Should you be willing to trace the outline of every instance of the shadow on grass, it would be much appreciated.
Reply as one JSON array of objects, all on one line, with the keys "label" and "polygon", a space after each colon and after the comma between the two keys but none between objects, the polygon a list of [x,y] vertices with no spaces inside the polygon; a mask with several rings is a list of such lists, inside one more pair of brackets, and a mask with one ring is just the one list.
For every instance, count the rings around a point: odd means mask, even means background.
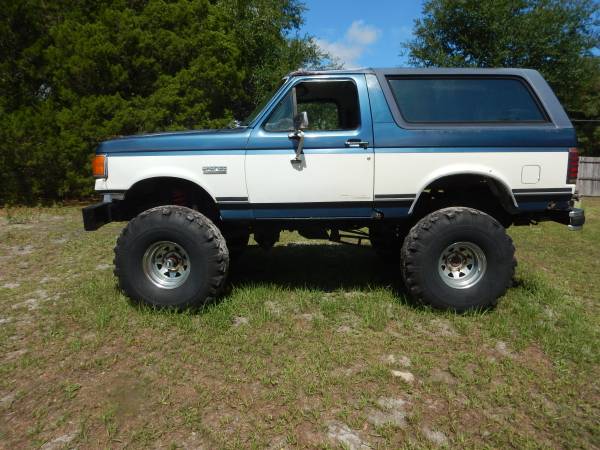
[{"label": "shadow on grass", "polygon": [[205,314],[208,310],[221,304],[231,295],[232,289],[250,290],[262,286],[274,286],[288,290],[301,289],[316,290],[324,292],[347,291],[367,291],[375,289],[391,289],[397,302],[419,309],[430,309],[409,300],[401,276],[399,263],[386,263],[368,246],[357,246],[338,244],[320,244],[288,243],[266,251],[255,245],[250,245],[242,255],[230,264],[227,284],[220,296],[201,306],[177,310],[167,307],[151,307],[129,299],[129,305],[142,311],[155,311],[180,312],[185,311],[195,314]]},{"label": "shadow on grass", "polygon": [[288,244],[284,246],[277,246],[267,251],[255,246],[249,246],[245,253],[232,263],[230,269],[229,283],[236,288],[261,284],[272,284],[287,288],[303,288],[320,290],[328,292],[339,290],[361,290],[385,287],[393,289],[396,294],[403,295],[405,291],[401,277],[399,264],[387,263],[380,259],[370,247],[362,246],[315,244]]}]

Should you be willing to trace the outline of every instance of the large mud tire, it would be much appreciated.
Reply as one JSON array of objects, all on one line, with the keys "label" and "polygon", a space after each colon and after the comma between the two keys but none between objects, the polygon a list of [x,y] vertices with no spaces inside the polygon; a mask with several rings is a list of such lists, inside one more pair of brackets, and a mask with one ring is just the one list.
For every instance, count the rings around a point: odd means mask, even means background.
[{"label": "large mud tire", "polygon": [[152,306],[179,309],[201,306],[217,297],[225,284],[229,265],[229,256],[225,241],[218,228],[207,217],[196,211],[182,206],[160,206],[143,212],[129,222],[118,239],[115,249],[115,273],[122,291],[133,300],[145,303]]},{"label": "large mud tire", "polygon": [[487,214],[475,209],[463,207],[451,207],[432,212],[423,218],[412,228],[403,244],[401,268],[405,285],[410,296],[416,301],[441,309],[447,309],[459,312],[476,309],[486,309],[494,306],[512,283],[516,264],[512,240],[498,221]]}]

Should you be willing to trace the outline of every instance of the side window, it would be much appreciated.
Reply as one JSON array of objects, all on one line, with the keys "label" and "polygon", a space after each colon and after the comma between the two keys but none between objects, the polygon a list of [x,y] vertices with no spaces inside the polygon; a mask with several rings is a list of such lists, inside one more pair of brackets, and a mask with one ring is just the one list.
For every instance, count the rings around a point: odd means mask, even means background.
[{"label": "side window", "polygon": [[339,111],[337,103],[326,101],[321,102],[306,102],[298,104],[298,111],[306,111],[309,119],[309,125],[307,129],[312,130],[334,130],[341,129],[339,117]]},{"label": "side window", "polygon": [[493,123],[546,122],[547,120],[533,94],[524,82],[516,78],[481,77],[423,77],[419,78],[409,77],[388,78],[389,84],[404,121],[410,123]]},{"label": "side window", "polygon": [[[357,88],[353,81],[332,81],[325,80],[301,82],[294,87],[295,92],[290,91],[279,103],[265,123],[264,130],[274,132],[292,131],[294,112],[307,111],[309,125],[306,130],[332,131],[337,130],[352,130],[360,127],[360,113]],[[294,106],[294,97],[297,101]]]},{"label": "side window", "polygon": [[269,117],[264,126],[264,130],[273,132],[292,131],[293,129],[293,122],[294,108],[292,91],[290,91],[278,104]]}]

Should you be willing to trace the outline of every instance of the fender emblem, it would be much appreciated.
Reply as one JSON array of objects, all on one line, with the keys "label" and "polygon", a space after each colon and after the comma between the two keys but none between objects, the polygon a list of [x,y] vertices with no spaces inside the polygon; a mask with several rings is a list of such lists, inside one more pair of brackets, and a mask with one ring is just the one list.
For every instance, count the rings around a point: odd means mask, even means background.
[{"label": "fender emblem", "polygon": [[226,174],[227,172],[227,167],[225,166],[205,166],[202,168],[203,174],[209,175],[214,174]]}]

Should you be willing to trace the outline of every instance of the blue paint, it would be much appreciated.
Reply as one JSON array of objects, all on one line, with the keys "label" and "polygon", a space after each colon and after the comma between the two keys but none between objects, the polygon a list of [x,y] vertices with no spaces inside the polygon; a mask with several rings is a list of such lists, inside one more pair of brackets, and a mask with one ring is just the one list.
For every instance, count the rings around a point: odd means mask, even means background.
[{"label": "blue paint", "polygon": [[393,118],[388,104],[376,76],[372,74],[368,74],[366,77],[368,89],[371,108],[372,119],[374,123],[393,123]]},{"label": "blue paint", "polygon": [[[315,148],[313,149],[304,149],[304,154],[367,154],[373,151],[360,148],[328,148],[319,149]],[[296,155],[294,149],[250,149],[245,152],[248,155],[260,155],[285,154],[292,156]]]},{"label": "blue paint", "polygon": [[567,148],[576,146],[575,131],[571,128],[558,128],[545,126],[531,127],[527,126],[499,127],[482,127],[460,126],[443,129],[408,129],[399,127],[396,123],[374,123],[374,134],[376,138],[376,146],[378,150],[382,148],[515,148]]},{"label": "blue paint", "polygon": [[[266,132],[262,126],[280,100],[298,83],[323,79],[350,80],[357,86],[360,111],[360,126],[354,130],[319,131],[305,130],[304,151],[306,155],[331,154],[329,155],[388,153],[408,154],[443,153],[510,153],[515,152],[566,153],[569,147],[576,146],[575,132],[554,94],[537,72],[517,69],[427,69],[354,70],[298,73],[290,76],[249,126],[235,129],[177,132],[140,135],[108,140],[99,145],[96,152],[116,157],[137,156],[200,156],[205,155],[236,156],[295,155],[294,147],[286,132]],[[398,119],[398,109],[385,78],[386,74],[403,75],[499,75],[518,76],[528,81],[548,113],[552,123],[536,125],[481,125],[455,126],[446,124],[413,126]],[[242,208],[219,204],[223,220],[331,218],[370,219],[374,207],[383,212],[386,218],[402,218],[408,216],[409,205],[396,203],[389,205],[371,202],[347,205],[337,203],[314,205],[272,205],[252,205]],[[537,199],[519,204],[519,211],[545,211],[549,199]],[[348,138],[369,142],[368,148],[349,148],[345,145]],[[399,165],[398,176],[411,168]]]},{"label": "blue paint", "polygon": [[547,201],[531,202],[524,202],[518,203],[518,210],[524,212],[544,211],[548,209],[549,200],[545,200]]},{"label": "blue paint", "polygon": [[[263,155],[284,154],[292,156],[295,154],[294,149],[251,149],[249,150],[189,150],[167,151],[133,151],[113,152],[108,154],[112,157],[151,156],[191,156],[224,155],[228,156],[235,155]],[[519,148],[503,147],[501,148],[375,148],[374,153],[495,153],[518,152],[568,152],[568,148],[538,148],[534,147],[526,148]],[[360,148],[325,148],[319,149],[304,149],[304,154],[369,154],[372,150]]]},{"label": "blue paint", "polygon": [[394,218],[403,218],[408,217],[410,208],[408,206],[404,207],[398,207],[394,206],[390,207],[382,206],[377,206],[377,210],[382,212],[385,219]]},{"label": "blue paint", "polygon": [[[333,202],[329,206],[289,208],[286,204],[281,204],[280,208],[275,207],[271,208],[257,208],[252,204],[248,204],[246,209],[228,209],[226,204],[219,204],[222,220],[257,220],[278,219],[282,220],[289,219],[371,219],[373,211],[373,204],[366,203],[365,206],[355,207],[339,207],[337,203]],[[376,210],[382,212],[385,219],[400,219],[409,217],[409,206],[384,206],[377,204]],[[548,200],[535,202],[524,202],[519,204],[518,210],[521,212],[542,212],[547,210]]]},{"label": "blue paint", "polygon": [[163,152],[170,155],[180,152],[221,151],[243,151],[251,131],[245,127],[236,129],[210,130],[138,135],[103,141],[96,150],[96,154],[107,154],[147,152]]},{"label": "blue paint", "polygon": [[332,218],[336,219],[349,218],[370,218],[372,214],[373,210],[371,206],[367,205],[363,207],[335,207],[336,203],[332,203],[330,207],[308,208],[292,208],[254,209],[254,215],[255,219],[283,219]]},{"label": "blue paint", "polygon": [[166,151],[155,151],[149,150],[147,151],[135,151],[113,152],[108,154],[112,157],[143,156],[195,156],[218,155],[246,155],[246,150],[188,150]]},{"label": "blue paint", "polygon": [[369,147],[373,147],[373,134],[368,92],[364,75],[349,74],[340,72],[334,74],[311,76],[297,76],[292,78],[279,93],[276,100],[269,109],[256,122],[247,145],[248,154],[255,154],[254,151],[273,150],[279,151],[283,150],[294,151],[294,142],[288,138],[289,132],[267,132],[263,127],[272,110],[278,103],[295,85],[307,81],[315,81],[324,79],[335,80],[346,80],[354,83],[358,93],[360,112],[360,125],[358,129],[350,130],[319,131],[315,130],[305,130],[304,150],[306,154],[315,153],[325,153],[323,149],[331,149],[331,153],[369,153],[367,149],[354,149],[346,147],[345,142],[350,139],[356,139],[369,142]]},{"label": "blue paint", "polygon": [[220,205],[220,212],[222,220],[250,220],[254,219],[253,209],[225,209],[228,207],[225,205]]},{"label": "blue paint", "polygon": [[392,147],[388,148],[375,148],[375,153],[495,153],[518,152],[568,152],[568,148],[562,147],[541,148],[535,147],[528,147],[524,148],[506,147],[481,148],[477,147],[450,147],[442,148],[438,147],[430,148],[397,148]]}]

